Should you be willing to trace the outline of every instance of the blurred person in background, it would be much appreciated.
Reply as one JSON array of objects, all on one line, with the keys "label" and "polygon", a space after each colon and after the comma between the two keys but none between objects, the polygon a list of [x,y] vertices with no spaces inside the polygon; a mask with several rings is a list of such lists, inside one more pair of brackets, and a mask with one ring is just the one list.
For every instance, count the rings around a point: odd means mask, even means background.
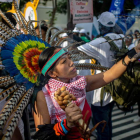
[{"label": "blurred person in background", "polygon": [[76,26],[73,31],[73,39],[78,42],[82,42],[83,41],[79,36],[79,30]]},{"label": "blurred person in background", "polygon": [[[122,33],[122,31],[118,25],[116,25],[115,21],[116,21],[115,17],[112,13],[108,12],[103,12],[100,16],[98,20],[99,24],[100,37],[87,43],[80,46],[77,48],[81,51],[92,57],[95,56],[96,56],[97,62],[101,63],[99,64],[106,67],[112,67],[112,66],[115,62],[111,60],[114,60],[114,51],[111,51],[111,46],[104,37],[108,37],[112,40],[122,38],[125,36]],[[98,126],[97,131],[97,139],[100,140],[111,140],[112,138],[112,112],[114,104],[113,98],[112,98],[110,93],[106,92],[101,88],[97,88],[99,89],[94,90],[93,97],[90,97],[91,103],[91,107],[93,116],[93,120],[94,124],[96,124],[104,119],[107,123],[105,127],[104,132],[102,132],[102,129],[103,125],[101,124]],[[119,39],[121,40],[113,41],[116,46],[116,47],[121,48],[123,43],[122,40],[123,39]],[[95,70],[95,74],[101,73],[101,71],[99,70]],[[101,96],[103,92],[103,96],[102,103],[101,105]],[[84,75],[84,73],[80,73],[79,75]],[[89,71],[90,73],[90,70],[86,70]]]},{"label": "blurred person in background", "polygon": [[139,30],[135,30],[134,33],[135,35],[136,33],[138,37],[140,34]]},{"label": "blurred person in background", "polygon": [[87,43],[88,42],[90,42],[90,38],[88,36],[87,38],[86,31],[85,29],[81,29],[79,33],[80,33],[80,38]]},{"label": "blurred person in background", "polygon": [[133,37],[133,42],[136,47],[138,45],[138,41],[140,37],[139,31],[137,30],[135,30]]},{"label": "blurred person in background", "polygon": [[[136,122],[140,122],[140,100],[137,102],[138,106],[138,114],[136,118],[132,120],[136,123]],[[140,42],[140,38],[138,41],[138,45]],[[140,59],[138,60],[139,62],[140,60]]]},{"label": "blurred person in background", "polygon": [[[41,25],[41,29],[42,39],[44,42],[46,39],[46,33],[48,29],[47,25],[46,24],[42,24],[44,25]],[[35,28],[37,36],[39,37],[39,26],[36,26]]]},{"label": "blurred person in background", "polygon": [[125,41],[126,47],[130,50],[135,47],[134,43],[133,42],[133,36],[131,35],[127,35],[125,39]]}]

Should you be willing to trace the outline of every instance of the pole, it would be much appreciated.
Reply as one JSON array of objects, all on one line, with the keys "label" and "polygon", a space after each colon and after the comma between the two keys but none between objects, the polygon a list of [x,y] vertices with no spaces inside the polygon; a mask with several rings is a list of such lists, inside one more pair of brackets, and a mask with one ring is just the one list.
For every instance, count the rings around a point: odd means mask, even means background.
[{"label": "pole", "polygon": [[70,0],[67,0],[67,22],[68,20],[67,26],[67,30],[73,30],[74,26],[73,28],[73,20],[72,22],[73,18],[72,16],[73,16],[70,12]]}]

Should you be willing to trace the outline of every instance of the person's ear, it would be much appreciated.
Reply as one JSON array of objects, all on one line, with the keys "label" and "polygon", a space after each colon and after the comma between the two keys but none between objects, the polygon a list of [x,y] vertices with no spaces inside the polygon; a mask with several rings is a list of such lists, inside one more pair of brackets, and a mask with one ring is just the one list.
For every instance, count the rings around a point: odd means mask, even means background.
[{"label": "person's ear", "polygon": [[48,75],[53,78],[56,78],[57,76],[55,71],[51,70],[48,72]]}]

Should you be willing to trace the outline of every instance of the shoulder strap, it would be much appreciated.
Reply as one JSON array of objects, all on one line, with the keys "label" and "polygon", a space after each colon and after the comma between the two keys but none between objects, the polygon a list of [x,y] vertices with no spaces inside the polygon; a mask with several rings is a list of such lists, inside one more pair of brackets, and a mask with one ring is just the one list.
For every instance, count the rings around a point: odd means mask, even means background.
[{"label": "shoulder strap", "polygon": [[120,37],[121,39],[122,37],[122,48],[125,49],[126,49],[126,47],[125,43],[124,38],[119,35]]},{"label": "shoulder strap", "polygon": [[105,38],[107,40],[110,45],[110,50],[113,51],[119,52],[119,48],[117,46],[112,40],[110,37],[106,36],[102,38]]}]

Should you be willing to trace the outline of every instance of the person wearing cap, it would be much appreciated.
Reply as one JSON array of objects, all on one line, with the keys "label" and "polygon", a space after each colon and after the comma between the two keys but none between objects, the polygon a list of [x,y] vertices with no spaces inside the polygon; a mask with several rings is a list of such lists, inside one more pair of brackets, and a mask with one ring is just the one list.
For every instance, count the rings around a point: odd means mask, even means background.
[{"label": "person wearing cap", "polygon": [[[78,47],[79,50],[83,52],[92,57],[96,58],[97,62],[106,67],[112,67],[112,66],[114,63],[115,62],[111,60],[114,60],[114,51],[111,51],[110,49],[110,45],[104,37],[105,36],[111,37],[109,38],[112,39],[112,40],[124,37],[121,30],[120,31],[120,27],[115,24],[115,17],[112,13],[108,12],[103,12],[98,19],[99,25],[100,34],[102,37],[97,38],[94,40]],[[91,107],[93,116],[93,120],[94,124],[96,124],[104,119],[107,123],[105,127],[104,132],[102,132],[103,125],[101,123],[97,129],[97,139],[100,140],[111,140],[112,138],[112,119],[111,121],[112,116],[112,112],[114,104],[113,100],[110,94],[103,91],[103,101],[101,106],[101,94],[102,88],[99,88],[93,91],[93,95],[91,103]],[[119,49],[120,48],[122,47],[122,40],[120,39],[121,40],[113,41]],[[96,69],[95,74],[101,73],[101,71]],[[81,69],[80,74],[81,75],[85,75],[84,74]],[[88,71],[89,71],[90,74],[90,70],[85,70]]]},{"label": "person wearing cap", "polygon": [[79,35],[79,31],[77,27],[75,27],[73,31],[73,34],[77,35],[78,37]]},{"label": "person wearing cap", "polygon": [[83,41],[88,42],[90,42],[90,38],[86,35],[86,30],[85,29],[81,29],[79,33],[80,33],[80,37]]},{"label": "person wearing cap", "polygon": [[[76,41],[78,42],[82,42],[83,41],[79,36],[79,30],[76,26],[73,31],[73,35],[72,38]],[[85,42],[84,41],[84,43],[85,43]]]},{"label": "person wearing cap", "polygon": [[60,40],[61,42],[64,38],[65,39],[67,40],[63,42],[60,46],[63,48],[68,46],[73,43],[74,43],[74,40],[73,39],[69,37],[67,33],[63,33],[61,36],[61,40]]}]

